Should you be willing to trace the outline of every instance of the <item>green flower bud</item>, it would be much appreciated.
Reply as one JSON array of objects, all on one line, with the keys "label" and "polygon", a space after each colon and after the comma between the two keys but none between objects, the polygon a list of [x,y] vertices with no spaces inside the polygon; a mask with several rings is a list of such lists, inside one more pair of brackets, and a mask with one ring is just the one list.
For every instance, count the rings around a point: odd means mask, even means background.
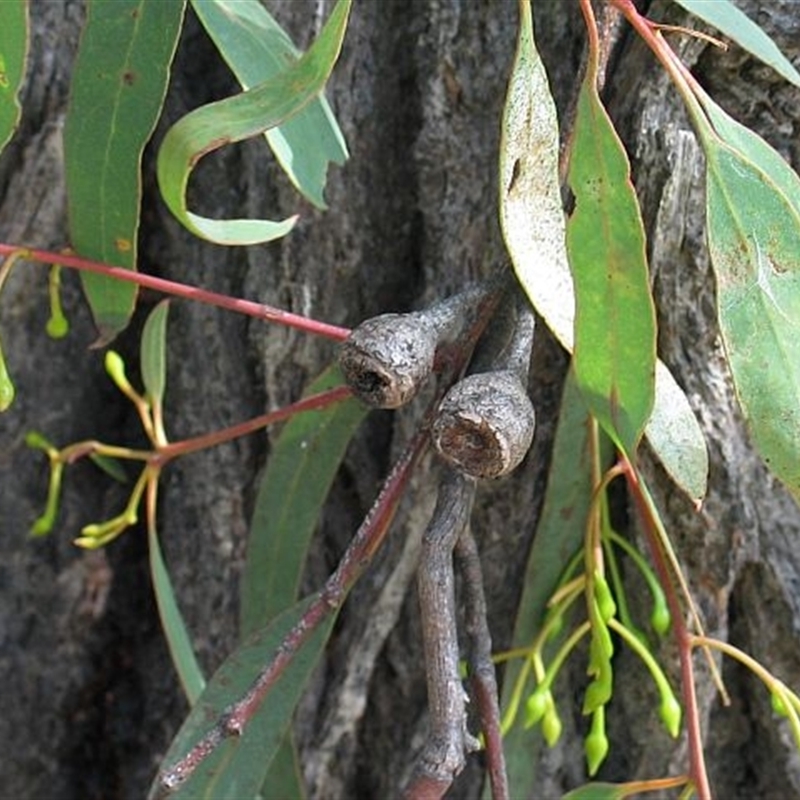
[{"label": "green flower bud", "polygon": [[542,731],[548,746],[553,747],[558,741],[562,733],[563,727],[554,703],[551,697],[546,711],[542,720]]},{"label": "green flower bud", "polygon": [[133,391],[126,375],[126,370],[124,362],[120,354],[112,350],[106,352],[104,364],[107,373],[118,387],[126,395]]},{"label": "green flower bud", "polygon": [[774,712],[779,716],[784,718],[788,716],[788,712],[783,700],[778,692],[773,691],[770,694],[771,705]]},{"label": "green flower bud", "polygon": [[590,644],[589,661],[588,673],[593,675],[602,669],[603,664],[610,661],[614,653],[614,648],[610,633],[605,623],[601,622],[598,624],[594,624],[592,630],[592,636]]},{"label": "green flower bud", "polygon": [[596,570],[593,577],[594,594],[602,621],[607,622],[616,615],[616,604],[614,600],[609,586],[605,578],[600,572]]},{"label": "green flower bud", "polygon": [[609,750],[609,743],[605,731],[604,707],[600,707],[594,712],[590,732],[586,738],[584,744],[584,748],[587,764],[587,769],[590,776],[594,776],[605,759]]},{"label": "green flower bud", "polygon": [[658,635],[663,636],[668,632],[671,624],[671,617],[665,597],[661,588],[657,585],[653,587],[653,606],[650,618],[650,623],[653,629]]},{"label": "green flower bud", "polygon": [[682,709],[671,690],[667,691],[662,691],[662,698],[659,712],[662,721],[669,734],[674,738],[678,737],[680,731],[682,715]]},{"label": "green flower bud", "polygon": [[67,319],[61,314],[53,314],[48,320],[46,324],[46,331],[47,335],[54,339],[59,339],[64,337],[69,331],[69,324]]},{"label": "green flower bud", "polygon": [[544,716],[547,710],[553,703],[552,695],[549,689],[539,686],[528,697],[526,703],[526,712],[524,726],[526,730],[531,728],[537,724]]},{"label": "green flower bud", "polygon": [[601,707],[608,703],[611,698],[613,691],[613,673],[610,662],[606,662],[597,674],[595,678],[588,686],[584,696],[583,713],[586,714],[594,713]]}]

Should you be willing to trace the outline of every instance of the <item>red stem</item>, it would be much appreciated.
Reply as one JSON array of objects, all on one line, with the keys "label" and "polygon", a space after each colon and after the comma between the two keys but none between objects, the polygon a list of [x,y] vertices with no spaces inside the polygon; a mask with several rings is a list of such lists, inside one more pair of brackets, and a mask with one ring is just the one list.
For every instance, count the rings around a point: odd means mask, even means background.
[{"label": "red stem", "polygon": [[163,464],[176,457],[208,448],[249,434],[267,426],[284,420],[298,413],[323,408],[352,396],[352,390],[346,386],[339,386],[302,399],[296,402],[230,427],[192,438],[175,442],[159,448],[150,460],[151,463]]},{"label": "red stem", "polygon": [[341,341],[349,337],[350,329],[322,322],[267,305],[216,293],[202,288],[176,282],[127,269],[89,260],[76,256],[38,249],[33,249],[0,243],[0,256],[9,256],[20,252],[24,258],[50,264],[54,264],[103,275],[171,295],[219,307],[331,339]]},{"label": "red stem", "polygon": [[693,639],[686,626],[682,608],[662,546],[655,531],[657,527],[650,504],[645,499],[637,475],[627,459],[624,463],[626,480],[644,524],[644,532],[672,617],[680,661],[682,694],[686,708],[686,720],[689,749],[689,760],[690,774],[699,800],[713,800],[704,759],[701,725],[696,693],[692,659],[693,655]]},{"label": "red stem", "polygon": [[384,540],[412,470],[428,441],[428,428],[423,428],[415,437],[390,475],[372,509],[357,531],[338,567],[303,615],[283,640],[270,661],[260,672],[244,697],[229,707],[218,722],[191,749],[183,758],[160,776],[161,787],[166,791],[173,790],[184,783],[225,738],[240,734],[298,651],[328,615],[339,607],[352,587],[367,565],[372,554]]}]

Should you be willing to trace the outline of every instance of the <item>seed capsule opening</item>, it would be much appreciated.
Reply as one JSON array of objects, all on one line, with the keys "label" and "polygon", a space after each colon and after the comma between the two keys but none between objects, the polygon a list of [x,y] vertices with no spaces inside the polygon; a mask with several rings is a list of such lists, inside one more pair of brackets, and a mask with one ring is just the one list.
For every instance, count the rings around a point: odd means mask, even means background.
[{"label": "seed capsule opening", "polygon": [[340,350],[339,363],[348,384],[357,396],[370,406],[391,409],[404,405],[412,399],[432,370],[437,341],[435,333],[418,314],[386,314],[366,320],[353,331]]},{"label": "seed capsule opening", "polygon": [[432,428],[433,443],[440,455],[465,473],[476,478],[495,478],[507,474],[519,465],[531,445],[535,428],[535,416],[533,407],[517,376],[513,372],[499,371],[468,376],[452,387],[443,400]]}]

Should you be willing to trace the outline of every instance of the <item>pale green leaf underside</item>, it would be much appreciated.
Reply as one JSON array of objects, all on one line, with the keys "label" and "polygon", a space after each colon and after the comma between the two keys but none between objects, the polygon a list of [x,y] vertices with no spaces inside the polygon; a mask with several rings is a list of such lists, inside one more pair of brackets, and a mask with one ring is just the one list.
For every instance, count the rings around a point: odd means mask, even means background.
[{"label": "pale green leaf underside", "polygon": [[[301,55],[288,36],[258,0],[192,0],[192,4],[199,18],[242,87],[248,89],[276,75],[290,63],[295,62]],[[278,161],[295,187],[311,202],[319,208],[325,208],[323,193],[329,161],[342,165],[348,157],[346,143],[324,95],[320,94],[294,117],[264,134]]]},{"label": "pale green leaf underside", "polygon": [[800,215],[765,172],[735,150],[711,138],[706,142],[708,227],[709,249],[717,280],[718,306],[721,329],[737,393],[754,440],[765,462],[796,496],[800,496],[800,303]]},{"label": "pale green leaf underside", "polygon": [[163,198],[173,214],[193,233],[210,241],[227,245],[247,245],[271,241],[288,233],[296,222],[296,216],[280,221],[257,219],[237,219],[225,220],[209,219],[188,210],[186,192],[192,171],[201,157],[225,145],[256,136],[287,121],[298,113],[322,91],[340,51],[350,8],[350,0],[339,0],[318,38],[304,55],[281,72],[240,94],[202,107],[185,116],[168,131],[160,148],[157,161],[157,176]]},{"label": "pale green leaf underside", "polygon": [[153,405],[160,405],[163,401],[166,379],[166,329],[169,306],[169,301],[161,301],[151,312],[145,323],[142,334],[140,359],[141,365],[142,378],[148,397]]},{"label": "pale green leaf underside", "polygon": [[[565,243],[565,227],[558,173],[558,123],[543,64],[535,48],[528,5],[522,5],[527,11],[523,17],[515,63],[510,81],[502,125],[500,163],[500,220],[507,247],[518,278],[533,304],[563,346],[571,352],[573,348],[574,296]],[[653,414],[645,429],[645,434],[665,468],[680,487],[696,500],[705,496],[707,476],[707,450],[701,430],[687,399],[667,368],[658,362],[655,400]],[[678,453],[672,433],[681,430],[680,441],[686,445]]]}]

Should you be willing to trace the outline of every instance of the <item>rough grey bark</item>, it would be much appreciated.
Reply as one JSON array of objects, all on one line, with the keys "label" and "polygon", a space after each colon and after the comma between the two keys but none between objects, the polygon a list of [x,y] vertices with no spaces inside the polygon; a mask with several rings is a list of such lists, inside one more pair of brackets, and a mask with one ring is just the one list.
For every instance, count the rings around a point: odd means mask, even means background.
[{"label": "rough grey bark", "polygon": [[[56,534],[33,542],[25,534],[42,505],[47,481],[41,458],[24,447],[24,432],[34,427],[59,444],[89,437],[124,443],[141,439],[133,413],[103,374],[100,354],[86,349],[94,334],[74,276],[64,276],[72,334],[60,343],[45,338],[46,278],[41,266],[19,266],[0,299],[0,328],[20,396],[0,422],[0,784],[10,797],[140,798],[186,709],[162,640],[149,588],[143,532],[131,532],[101,554],[84,554],[69,543],[83,524],[115,514],[125,495],[86,463],[70,468]],[[231,251],[195,241],[167,215],[154,187],[152,151],[145,160],[146,192],[141,239],[142,269],[348,325],[379,312],[405,311],[445,295],[504,263],[496,212],[496,168],[500,115],[518,20],[514,4],[440,0],[375,0],[356,4],[344,51],[328,91],[353,155],[344,169],[332,171],[325,214],[305,208],[298,229],[282,243]],[[788,683],[800,687],[798,511],[752,451],[732,392],[713,315],[714,285],[704,247],[701,157],[679,100],[644,48],[624,33],[609,63],[607,97],[631,153],[648,229],[663,357],[685,388],[708,439],[712,463],[709,495],[700,513],[674,489],[655,463],[648,461],[657,496],[709,629],[761,659]],[[433,505],[439,467],[429,458],[418,471],[390,540],[345,607],[326,656],[297,715],[295,727],[310,798],[393,797],[423,744],[426,721],[421,636],[412,582],[420,537]],[[236,641],[237,581],[245,554],[248,521],[261,468],[269,455],[270,436],[255,436],[175,463],[165,475],[159,526],[179,597],[205,669],[213,671]],[[330,344],[211,309],[176,301],[171,312],[167,428],[172,439],[219,428],[292,400],[334,354]],[[60,141],[70,73],[83,15],[80,2],[32,3],[33,38],[22,128],[0,161],[0,239],[58,248],[67,243]],[[491,626],[497,650],[509,645],[514,609],[543,490],[565,359],[539,325],[530,386],[539,421],[534,447],[522,470],[480,490],[472,523],[483,554]],[[700,666],[709,766],[718,797],[778,799],[800,792],[799,760],[756,679],[727,663],[723,671],[735,704],[723,710]],[[329,573],[419,416],[416,406],[400,413],[374,413],[351,447],[326,509],[308,566],[305,588],[317,587]],[[700,78],[733,114],[762,133],[798,168],[797,131],[800,115],[797,91],[735,48],[724,55],[703,42],[681,45]],[[641,666],[624,653],[616,666],[618,685],[609,720],[614,746],[600,777],[613,781],[683,771],[685,753],[661,732]],[[257,142],[225,149],[204,161],[194,186],[197,204],[218,216],[292,211],[297,201]],[[165,115],[154,141],[185,111],[236,89],[205,36],[190,15],[176,62]],[[561,114],[566,119],[579,72],[583,26],[575,4],[536,3],[537,34]],[[579,732],[585,724],[574,694],[584,679],[576,668],[573,686],[564,687],[565,737],[554,751],[539,755],[542,780],[536,798],[552,799],[584,779]],[[800,13],[793,1],[741,2],[796,61],[800,56]],[[269,4],[302,46],[309,41],[331,4],[297,0]],[[483,780],[479,759],[473,757],[451,796],[477,798]],[[155,298],[145,293],[135,325],[115,345],[133,359],[142,318]],[[657,3],[652,14],[684,22],[674,6]]]}]

